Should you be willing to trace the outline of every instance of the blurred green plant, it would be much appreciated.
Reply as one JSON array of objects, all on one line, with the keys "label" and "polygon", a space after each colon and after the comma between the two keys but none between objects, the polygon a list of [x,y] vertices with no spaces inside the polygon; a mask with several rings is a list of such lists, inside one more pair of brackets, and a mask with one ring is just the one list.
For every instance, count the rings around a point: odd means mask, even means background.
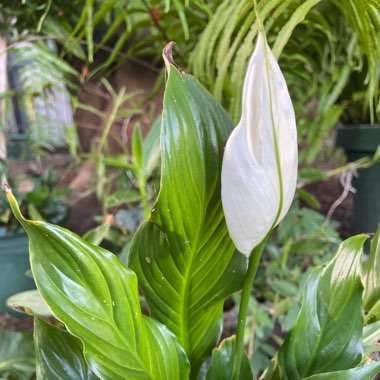
[{"label": "blurred green plant", "polygon": [[[247,60],[252,51],[257,29],[252,1],[229,1],[135,0],[124,2],[119,0],[75,2],[60,1],[56,2],[35,0],[26,2],[16,9],[10,1],[1,4],[2,19],[1,28],[8,33],[17,29],[16,39],[34,41],[39,50],[41,62],[53,62],[47,68],[53,72],[58,68],[71,85],[87,79],[96,74],[108,72],[131,58],[149,56],[150,64],[155,64],[160,56],[162,44],[173,40],[178,43],[178,63],[184,67],[188,67],[229,111],[234,121],[238,120],[241,108],[240,95]],[[380,28],[379,3],[375,0],[308,0],[262,1],[257,2],[274,52],[278,57],[291,91],[298,121],[299,138],[302,148],[300,159],[310,165],[320,153],[327,135],[340,119],[352,118],[375,122],[378,105],[380,70],[377,63],[380,59],[380,48],[378,42]],[[62,47],[54,58],[46,47],[46,39],[54,39]],[[83,63],[81,74],[65,62],[71,56]]]},{"label": "blurred green plant", "polygon": [[35,371],[35,353],[33,335],[31,332],[24,332],[2,331],[0,334],[0,375],[2,379],[13,380],[30,380]]},{"label": "blurred green plant", "polygon": [[[150,62],[138,60],[143,65],[153,67],[161,55],[162,45],[172,40],[179,42],[179,63],[186,65],[187,59],[196,42],[189,35],[199,35],[206,26],[209,19],[220,2],[199,0],[193,2],[178,0],[131,0],[127,1],[113,0],[105,2],[98,0],[70,2],[66,1],[34,0],[15,4],[8,0],[0,3],[0,36],[8,38],[8,53],[18,54],[17,63],[24,66],[23,75],[27,84],[21,92],[9,91],[0,94],[3,98],[10,95],[25,99],[26,107],[34,126],[31,136],[33,144],[40,153],[51,145],[54,134],[45,132],[50,126],[49,119],[34,117],[39,115],[35,110],[35,98],[47,99],[52,89],[58,87],[63,89],[61,83],[65,82],[69,89],[72,102],[76,102],[75,97],[81,85],[95,75],[97,79],[103,75],[106,75],[129,59],[148,56]],[[71,135],[66,138],[72,137],[76,126],[67,126],[66,132]],[[54,41],[57,49],[48,48]],[[162,84],[162,74],[158,83]]]},{"label": "blurred green plant", "polygon": [[[48,169],[41,173],[35,173],[28,175],[21,175],[11,179],[10,183],[15,188],[15,194],[24,215],[40,220],[45,220],[53,223],[60,224],[64,222],[68,216],[69,210],[68,206],[65,200],[69,194],[69,189],[64,187],[58,187],[57,185],[59,174],[57,170],[53,169]],[[0,194],[0,237],[20,230],[20,227],[16,220],[10,212],[3,194]]]},{"label": "blurred green plant", "polygon": [[161,54],[162,44],[174,40],[181,44],[180,56],[185,62],[195,43],[189,36],[199,35],[206,26],[215,9],[221,2],[220,0],[207,1],[203,0],[192,1],[174,0],[131,0],[127,1],[115,0],[104,2],[99,0],[82,2],[78,1],[48,1],[34,0],[23,2],[16,7],[9,1],[2,2],[0,6],[0,27],[4,34],[12,33],[17,28],[20,39],[43,40],[47,38],[56,40],[63,48],[63,53],[68,53],[87,64],[94,62],[97,54],[105,51],[110,53],[105,60],[96,68],[96,72],[114,65],[120,65],[131,57],[150,55],[158,58]]},{"label": "blurred green plant", "polygon": [[[159,147],[160,129],[160,118],[155,120],[144,138],[141,123],[131,121],[133,117],[141,114],[141,100],[136,100],[142,94],[138,92],[127,92],[124,86],[116,93],[109,83],[103,78],[102,82],[112,105],[111,111],[106,113],[84,104],[80,104],[76,106],[98,116],[105,127],[98,138],[94,139],[90,153],[81,153],[77,148],[73,147],[74,155],[82,163],[91,163],[95,165],[95,175],[91,184],[85,195],[91,192],[95,193],[102,206],[102,214],[95,219],[99,225],[85,234],[85,239],[96,245],[102,244],[116,252],[123,251],[123,255],[127,254],[131,238],[141,223],[147,216],[159,189],[159,167],[160,151]],[[111,128],[115,125],[122,125],[121,131],[115,133]],[[115,153],[115,148],[111,148],[111,141],[116,143],[119,153]]]},{"label": "blurred green plant", "polygon": [[[352,101],[359,102],[353,91],[347,91],[355,73],[361,73],[360,88],[362,94],[360,98],[361,112],[365,111],[372,123],[375,119],[375,107],[380,110],[378,93],[380,74],[380,47],[379,43],[380,25],[379,2],[375,0],[284,0],[265,1],[261,0],[257,5],[263,18],[269,41],[284,73],[293,101],[297,117],[299,139],[302,149],[300,155],[300,161],[309,164],[314,160],[320,151],[329,132],[337,123],[343,113],[351,108]],[[241,101],[240,97],[247,60],[251,54],[257,31],[252,1],[229,0],[221,3],[202,34],[190,58],[191,69],[200,81],[208,87],[216,98],[227,108],[234,121],[239,120],[241,109]]]},{"label": "blurred green plant", "polygon": [[[40,350],[50,353],[59,351],[59,362],[51,355],[37,357],[38,366],[61,372],[64,364],[73,370],[73,351],[81,364],[87,363],[97,376],[107,379],[120,378],[195,379],[202,364],[218,341],[221,330],[223,300],[240,288],[246,267],[246,257],[237,253],[228,235],[221,203],[220,182],[223,148],[233,125],[227,114],[195,78],[179,69],[172,61],[169,47],[164,51],[168,72],[161,132],[161,162],[162,172],[160,193],[143,225],[135,235],[127,268],[112,253],[91,244],[69,231],[57,226],[24,218],[9,187],[4,186],[12,211],[30,236],[31,265],[38,289],[54,315],[66,325],[69,333],[64,336],[65,345],[70,349],[59,350],[56,337],[62,333],[36,321],[36,341]],[[379,329],[365,329],[365,346],[363,342],[363,311],[361,273],[363,245],[368,235],[359,235],[343,241],[334,257],[325,264],[317,266],[308,277],[299,316],[265,375],[265,379],[284,379],[284,372],[292,379],[371,379],[379,371],[380,363],[364,363],[370,360],[371,339],[378,336]],[[281,297],[296,297],[297,287],[291,281],[296,276],[311,262],[301,260],[310,252],[322,252],[322,246],[330,246],[335,233],[320,225],[320,218],[309,212],[299,211],[274,241],[276,247],[267,249],[290,278],[286,278],[264,259],[263,265],[278,278],[264,280],[262,294],[268,286]],[[229,379],[236,344],[233,337],[226,340],[212,352],[212,362],[206,375],[207,380]],[[378,299],[378,251],[377,247],[373,259],[363,279],[367,287],[366,300]],[[137,278],[142,287],[150,310],[150,317],[142,315],[138,295]],[[252,378],[245,354],[242,364],[235,379]],[[141,157],[140,137],[136,137],[133,157]],[[290,328],[295,317],[287,315],[288,321],[279,320]],[[88,378],[87,366],[83,365],[81,378]],[[305,245],[306,234],[312,236],[310,248]],[[282,316],[281,309],[278,305],[277,314]],[[282,308],[290,314],[290,308]]]}]

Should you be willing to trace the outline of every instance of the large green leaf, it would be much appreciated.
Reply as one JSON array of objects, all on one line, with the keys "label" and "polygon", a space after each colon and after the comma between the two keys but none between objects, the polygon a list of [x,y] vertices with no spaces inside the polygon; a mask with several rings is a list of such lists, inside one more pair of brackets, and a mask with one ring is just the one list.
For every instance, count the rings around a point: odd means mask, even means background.
[{"label": "large green leaf", "polygon": [[80,338],[84,345],[85,358],[94,373],[103,379],[153,379],[186,379],[189,373],[187,358],[173,335],[164,327],[142,315],[139,303],[136,275],[119,261],[116,256],[101,248],[89,244],[78,236],[63,228],[44,222],[24,220],[13,196],[9,190],[7,195],[14,213],[29,235],[31,267],[39,292],[52,311],[55,317],[64,323],[71,334]]},{"label": "large green leaf", "polygon": [[262,379],[289,380],[295,380],[322,373],[344,370],[354,367],[360,363],[363,354],[362,335],[363,324],[362,307],[362,295],[363,287],[361,283],[360,274],[362,254],[362,247],[368,236],[359,235],[346,240],[341,244],[335,257],[324,267],[318,267],[311,274],[307,282],[300,313],[296,323]]},{"label": "large green leaf", "polygon": [[354,368],[342,371],[332,372],[320,374],[305,378],[302,380],[372,380],[376,374],[378,374],[380,370],[380,362],[376,362],[362,366],[363,367]]},{"label": "large green leaf", "polygon": [[246,266],[245,257],[236,252],[227,232],[221,203],[220,188],[220,174],[224,144],[232,128],[232,123],[226,113],[196,79],[176,67],[166,49],[166,60],[168,75],[164,100],[161,139],[162,178],[160,192],[148,219],[135,235],[131,248],[129,265],[137,274],[149,305],[152,316],[169,327],[174,332],[190,359],[193,377],[203,360],[216,345],[221,330],[222,308],[225,297],[240,288]]},{"label": "large green leaf", "polygon": [[[222,341],[220,345],[212,351],[212,361],[206,376],[206,380],[230,380],[232,377],[233,364],[235,351],[236,340],[236,336],[233,336]],[[248,358],[244,352],[241,364],[241,367],[239,375],[239,380],[244,380],[253,379],[253,374],[249,362]]]},{"label": "large green leaf", "polygon": [[376,321],[380,320],[380,225],[379,225],[376,233],[371,242],[370,254],[366,265],[363,278],[364,286],[364,290],[363,299],[364,307],[367,311],[366,322],[372,323]]},{"label": "large green leaf", "polygon": [[89,370],[83,356],[83,346],[80,340],[67,332],[55,326],[49,324],[38,318],[35,318],[34,331],[34,337],[36,350],[37,370],[37,379],[50,380],[54,380],[58,379],[63,380],[90,380],[98,378]]}]

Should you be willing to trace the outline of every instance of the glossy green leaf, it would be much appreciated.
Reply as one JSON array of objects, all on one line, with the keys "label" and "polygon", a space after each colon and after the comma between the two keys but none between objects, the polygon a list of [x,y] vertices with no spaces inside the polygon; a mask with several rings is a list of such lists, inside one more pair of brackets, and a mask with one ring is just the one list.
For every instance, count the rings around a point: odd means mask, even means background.
[{"label": "glossy green leaf", "polygon": [[186,379],[188,375],[188,364],[186,356],[173,335],[164,327],[142,315],[139,303],[136,275],[119,261],[116,256],[101,248],[89,244],[78,236],[63,228],[44,222],[26,220],[22,217],[14,197],[8,189],[7,194],[12,210],[29,235],[31,267],[39,292],[52,311],[55,317],[64,323],[71,334],[80,338],[84,345],[85,358],[93,372],[102,379],[155,379]]},{"label": "glossy green leaf", "polygon": [[38,318],[35,318],[34,331],[34,338],[36,350],[37,370],[37,379],[50,380],[54,380],[58,379],[63,380],[92,380],[97,378],[88,367],[84,359],[83,352],[83,346],[80,340],[66,331],[49,324]]},{"label": "glossy green leaf", "polygon": [[363,277],[364,288],[363,301],[364,307],[367,311],[366,322],[371,323],[380,320],[380,225],[379,225],[376,233],[371,242],[370,254],[367,261]]},{"label": "glossy green leaf", "polygon": [[302,380],[372,380],[376,374],[380,373],[380,361],[375,363],[367,364],[363,366],[358,368],[354,368],[342,371],[332,372],[320,374],[305,378]]},{"label": "glossy green leaf", "polygon": [[295,380],[321,373],[338,371],[352,368],[359,364],[363,356],[362,333],[363,326],[362,305],[362,294],[363,288],[360,277],[362,254],[362,247],[368,236],[359,235],[346,240],[341,244],[335,257],[324,267],[318,267],[311,274],[307,282],[303,297],[301,309],[296,323],[262,379],[285,380]]},{"label": "glossy green leaf", "polygon": [[[232,377],[233,362],[234,358],[236,340],[236,336],[234,336],[223,340],[219,346],[213,350],[212,355],[212,361],[206,376],[206,380],[230,380]],[[240,374],[238,380],[244,380],[253,379],[253,374],[249,362],[248,357],[244,354],[241,364]]]},{"label": "glossy green leaf", "polygon": [[137,274],[149,305],[152,316],[169,327],[175,334],[187,353],[192,367],[192,376],[195,376],[203,360],[217,343],[221,331],[222,309],[224,298],[240,288],[244,275],[246,264],[245,257],[236,252],[227,232],[221,203],[220,188],[220,174],[224,144],[232,128],[232,123],[226,113],[196,79],[177,68],[168,57],[166,62],[168,73],[164,102],[161,137],[161,145],[162,175],[160,192],[148,219],[138,231],[132,243],[129,262],[131,267]]}]

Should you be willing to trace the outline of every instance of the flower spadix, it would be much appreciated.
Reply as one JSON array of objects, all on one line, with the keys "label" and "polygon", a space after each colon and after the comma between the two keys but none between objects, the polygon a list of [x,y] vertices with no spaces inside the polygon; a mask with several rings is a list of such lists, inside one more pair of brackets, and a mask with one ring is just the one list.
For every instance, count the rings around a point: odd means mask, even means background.
[{"label": "flower spadix", "polygon": [[259,32],[255,49],[249,63],[244,83],[241,120],[228,139],[225,150],[222,169],[222,200],[227,226],[231,237],[235,245],[240,252],[249,256],[252,251],[264,238],[283,218],[287,212],[293,199],[296,187],[298,159],[297,150],[297,135],[294,111],[285,80],[276,60],[267,44],[264,32]]}]

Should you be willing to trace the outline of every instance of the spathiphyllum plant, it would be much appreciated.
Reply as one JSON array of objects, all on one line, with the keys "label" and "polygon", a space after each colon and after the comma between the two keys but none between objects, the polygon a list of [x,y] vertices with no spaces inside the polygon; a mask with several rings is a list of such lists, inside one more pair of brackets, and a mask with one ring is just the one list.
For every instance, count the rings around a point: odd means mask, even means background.
[{"label": "spathiphyllum plant", "polygon": [[[147,219],[138,230],[132,243],[128,266],[123,265],[116,256],[102,248],[90,244],[70,231],[42,221],[25,220],[10,189],[4,186],[12,211],[29,235],[31,268],[41,296],[61,324],[52,325],[40,318],[30,305],[17,305],[35,316],[35,335],[37,379],[172,380],[249,380],[253,378],[249,360],[243,346],[248,300],[267,237],[285,215],[292,201],[296,185],[297,161],[296,129],[293,109],[285,81],[265,39],[264,31],[262,27],[246,74],[241,122],[234,130],[229,116],[196,79],[175,65],[171,53],[172,43],[163,50],[167,73],[161,129],[161,180],[160,191]],[[345,240],[332,260],[312,272],[306,284],[301,309],[296,323],[262,377],[266,380],[370,380],[380,371],[380,362],[371,361],[371,353],[378,350],[374,343],[380,337],[380,228],[373,241],[366,267],[362,273],[362,248],[367,236],[361,235]],[[225,299],[243,287],[236,335],[220,342]],[[148,315],[142,313],[139,301],[139,285],[149,307]]]},{"label": "spathiphyllum plant", "polygon": [[222,202],[229,233],[237,249],[249,257],[248,271],[245,278],[238,322],[238,330],[233,375],[234,379],[239,379],[245,322],[250,292],[267,236],[284,217],[293,201],[297,178],[297,137],[294,111],[284,77],[266,41],[262,26],[260,26],[256,47],[250,60],[245,79],[242,102],[243,106],[241,120],[230,136],[227,142],[222,167]]}]

